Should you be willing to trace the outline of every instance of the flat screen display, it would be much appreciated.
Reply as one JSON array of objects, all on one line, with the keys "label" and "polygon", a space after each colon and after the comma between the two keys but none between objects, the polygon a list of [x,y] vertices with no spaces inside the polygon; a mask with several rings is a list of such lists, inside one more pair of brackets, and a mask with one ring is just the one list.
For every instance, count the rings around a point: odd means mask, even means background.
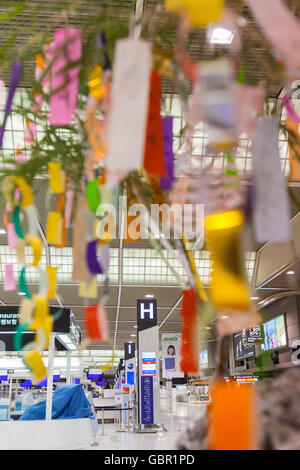
[{"label": "flat screen display", "polygon": [[32,385],[32,381],[30,380],[23,380],[25,381],[19,383],[20,387],[31,387]]},{"label": "flat screen display", "polygon": [[200,351],[199,360],[200,368],[208,368],[208,351],[207,349],[203,349],[205,350]]},{"label": "flat screen display", "polygon": [[88,374],[88,379],[93,380],[95,380],[100,381],[102,378],[102,369],[89,369]]},{"label": "flat screen display", "polygon": [[0,370],[0,381],[7,381],[8,379],[8,374],[7,370]]},{"label": "flat screen display", "polygon": [[282,314],[268,321],[263,324],[264,332],[264,339],[263,350],[269,350],[285,346],[287,345],[287,341],[284,315]]},{"label": "flat screen display", "polygon": [[105,384],[105,378],[104,378],[101,380],[96,382],[96,385],[100,386],[104,386]]},{"label": "flat screen display", "polygon": [[56,381],[60,381],[60,370],[54,370],[53,373],[53,380]]},{"label": "flat screen display", "polygon": [[234,345],[235,359],[238,360],[245,358],[254,356],[255,352],[255,346],[246,344],[244,344],[242,336],[242,333],[238,333],[240,334],[234,335]]}]

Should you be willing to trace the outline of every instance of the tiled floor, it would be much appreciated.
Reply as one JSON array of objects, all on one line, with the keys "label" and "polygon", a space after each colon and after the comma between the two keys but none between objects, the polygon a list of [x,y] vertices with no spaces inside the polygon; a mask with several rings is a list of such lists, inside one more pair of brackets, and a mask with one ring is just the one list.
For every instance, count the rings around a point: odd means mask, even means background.
[{"label": "tiled floor", "polygon": [[180,434],[185,428],[188,422],[197,417],[205,412],[205,405],[194,405],[186,403],[178,403],[174,402],[172,411],[166,409],[166,400],[161,398],[161,422],[165,431],[161,431],[156,433],[144,433],[122,432],[116,432],[116,426],[112,423],[108,423],[104,425],[104,436],[102,436],[102,429],[100,423],[97,438],[98,446],[93,446],[92,450],[169,450],[176,449],[176,442]]}]

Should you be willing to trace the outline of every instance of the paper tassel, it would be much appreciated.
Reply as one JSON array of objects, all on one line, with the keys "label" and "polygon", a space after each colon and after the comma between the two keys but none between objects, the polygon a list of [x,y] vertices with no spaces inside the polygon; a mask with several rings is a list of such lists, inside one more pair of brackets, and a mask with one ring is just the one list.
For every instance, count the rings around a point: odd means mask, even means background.
[{"label": "paper tassel", "polygon": [[174,165],[173,142],[173,116],[167,116],[163,118],[163,127],[164,149],[164,160],[166,172],[166,175],[160,179],[161,185],[161,190],[171,190],[173,186],[174,178]]},{"label": "paper tassel", "polygon": [[199,373],[199,355],[198,332],[197,306],[196,303],[196,293],[194,289],[184,290],[183,293],[182,305],[180,314],[182,318],[182,327],[181,332],[182,336],[181,357],[181,364],[180,362],[181,371],[187,374],[197,376]]},{"label": "paper tassel", "polygon": [[152,60],[150,43],[141,40],[123,39],[117,42],[115,50],[115,58],[111,97],[111,105],[110,114],[108,122],[108,133],[107,138],[108,144],[107,167],[109,171],[120,173],[136,169],[140,169],[143,165],[143,156],[145,145],[145,138],[147,119],[151,65]]},{"label": "paper tassel", "polygon": [[39,263],[41,258],[42,248],[42,244],[41,240],[38,236],[34,235],[26,235],[25,239],[27,243],[31,246],[33,253],[33,260],[30,266],[37,267]]},{"label": "paper tassel", "polygon": [[30,325],[33,321],[33,317],[35,308],[35,302],[31,299],[30,299],[26,297],[21,300],[21,302],[19,308],[19,316],[20,314],[19,320],[19,324],[24,324],[29,323]]},{"label": "paper tassel", "polygon": [[87,202],[91,212],[96,213],[100,203],[99,183],[98,179],[95,179],[87,182],[86,191]]},{"label": "paper tassel", "polygon": [[206,421],[208,445],[208,450],[258,450],[258,432],[256,402],[256,395],[254,386],[250,384],[237,385],[219,381],[212,384],[211,392],[211,402],[208,407]]},{"label": "paper tassel", "polygon": [[150,85],[150,94],[148,108],[148,115],[146,133],[146,137],[144,159],[144,169],[148,172],[158,176],[165,176],[166,172],[165,168],[164,155],[163,127],[161,115],[160,116],[161,105],[160,101],[161,97],[161,80],[160,75],[156,72],[152,70]]},{"label": "paper tassel", "polygon": [[[298,159],[300,156],[300,143],[292,143],[290,136],[289,135],[288,144],[289,157],[290,169],[290,175],[291,179],[300,180],[300,160]],[[286,128],[294,133],[296,138],[300,139],[299,127],[299,123],[287,117],[286,122]],[[298,155],[297,159],[296,151]]]},{"label": "paper tassel", "polygon": [[32,190],[31,188],[26,181],[22,176],[14,176],[13,175],[12,180],[17,185],[20,190],[21,194],[21,208],[24,209],[33,204],[34,199]]},{"label": "paper tassel", "polygon": [[276,118],[272,117],[259,117],[257,130],[254,136],[252,146],[254,181],[254,226],[256,239],[258,243],[264,243],[269,241],[278,242],[288,241],[290,239],[289,220],[289,208],[285,183],[281,168],[278,144],[278,123]]},{"label": "paper tassel", "polygon": [[82,45],[81,34],[82,29],[71,27],[58,29],[54,34],[54,39],[53,43],[54,47],[54,55],[61,50],[58,56],[54,61],[52,68],[52,84],[50,100],[49,102],[50,106],[49,121],[51,126],[61,126],[70,125],[72,120],[77,100],[79,81],[79,66],[73,66],[66,70],[62,70],[67,68],[70,63],[81,60],[81,49]]},{"label": "paper tassel", "polygon": [[16,285],[13,270],[13,265],[11,264],[6,264],[5,267],[5,276],[4,287],[4,291],[13,291],[16,289]]},{"label": "paper tassel", "polygon": [[85,324],[88,336],[91,341],[104,341],[108,339],[108,327],[107,316],[106,312],[105,307],[101,302],[100,304],[96,305],[89,306],[85,308]]}]

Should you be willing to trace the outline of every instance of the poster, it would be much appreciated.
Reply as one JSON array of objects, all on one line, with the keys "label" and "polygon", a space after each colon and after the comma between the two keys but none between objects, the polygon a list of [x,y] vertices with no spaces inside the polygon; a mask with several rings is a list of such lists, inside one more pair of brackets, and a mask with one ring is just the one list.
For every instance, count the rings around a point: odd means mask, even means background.
[{"label": "poster", "polygon": [[176,378],[184,377],[184,373],[180,369],[181,356],[180,352],[181,348],[181,334],[174,334],[162,334],[162,362],[163,378],[169,379]]}]

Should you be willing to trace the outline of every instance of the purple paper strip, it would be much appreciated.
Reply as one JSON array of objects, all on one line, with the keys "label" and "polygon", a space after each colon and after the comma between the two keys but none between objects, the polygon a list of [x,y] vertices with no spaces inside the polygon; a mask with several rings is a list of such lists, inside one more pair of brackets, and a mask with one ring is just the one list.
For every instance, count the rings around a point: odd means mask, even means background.
[{"label": "purple paper strip", "polygon": [[161,186],[161,190],[168,190],[172,189],[173,184],[174,180],[174,165],[173,142],[173,116],[167,116],[162,119],[163,123],[164,152],[164,157],[166,172],[166,176],[160,178]]},{"label": "purple paper strip", "polygon": [[4,117],[2,125],[0,129],[0,149],[2,148],[3,142],[3,138],[5,130],[7,119],[11,111],[12,104],[14,95],[16,90],[19,85],[21,74],[21,64],[19,61],[15,59],[13,63],[12,71],[11,72],[11,76],[10,87],[6,103]]},{"label": "purple paper strip", "polygon": [[86,260],[88,268],[92,274],[103,274],[103,270],[97,258],[97,247],[98,243],[97,239],[87,243],[86,254]]}]

